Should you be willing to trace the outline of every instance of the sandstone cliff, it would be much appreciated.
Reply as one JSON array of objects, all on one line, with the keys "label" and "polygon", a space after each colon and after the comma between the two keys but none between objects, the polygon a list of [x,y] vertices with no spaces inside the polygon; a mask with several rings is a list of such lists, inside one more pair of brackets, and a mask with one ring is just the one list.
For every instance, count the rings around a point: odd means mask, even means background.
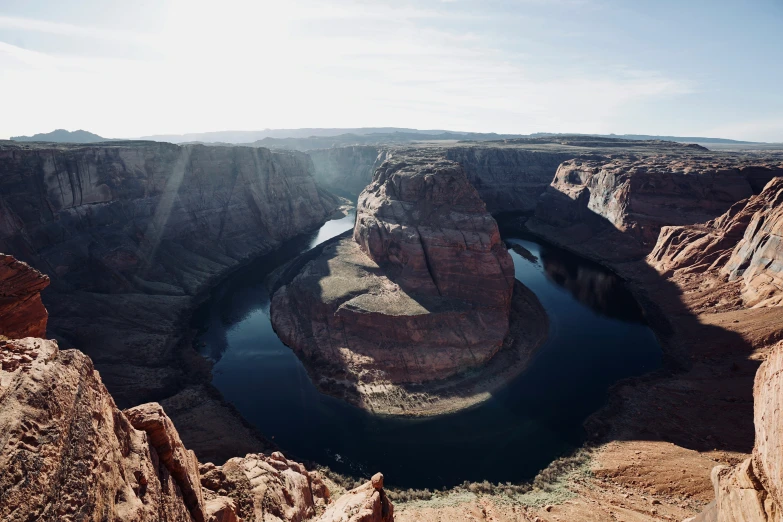
[{"label": "sandstone cliff", "polygon": [[686,274],[691,273],[709,273],[741,284],[739,291],[745,307],[780,305],[783,301],[783,246],[780,241],[783,236],[783,178],[773,178],[760,193],[737,203],[721,216],[702,225],[663,227],[656,246],[648,257],[648,262],[662,273]]},{"label": "sandstone cliff", "polygon": [[[377,169],[372,184],[360,195],[353,235],[334,239],[315,255],[305,256],[274,294],[271,306],[271,319],[278,335],[304,359],[316,383],[325,391],[339,395],[366,408],[387,413],[417,413],[435,408],[424,395],[407,400],[407,392],[395,385],[439,381],[487,363],[501,348],[508,332],[514,282],[513,262],[500,238],[497,226],[459,165],[424,153],[397,155]],[[534,297],[520,288],[520,297],[531,304],[529,316],[545,326],[545,315]],[[530,343],[537,346],[545,334],[545,327],[529,330]],[[388,403],[388,396],[404,396],[403,404]]]},{"label": "sandstone cliff", "polygon": [[222,466],[207,464],[200,466],[193,452],[186,449],[175,427],[157,403],[146,404],[121,412],[115,405],[88,357],[76,350],[59,351],[56,341],[27,338],[0,342],[0,520],[85,520],[217,522],[244,520],[248,522],[301,522],[317,518],[321,522],[391,522],[392,507],[380,486],[368,483],[330,505],[329,491],[317,472],[312,472],[276,452],[269,455],[255,454],[231,459]]},{"label": "sandstone cliff", "polygon": [[507,147],[466,147],[451,147],[444,151],[445,158],[458,163],[464,168],[469,181],[477,190],[490,213],[507,212],[531,212],[535,209],[538,199],[547,189],[561,163],[575,157],[578,153],[536,151]]},{"label": "sandstone cliff", "polygon": [[783,420],[780,407],[783,396],[783,343],[779,343],[771,352],[757,372],[753,390],[756,442],[751,457],[734,467],[718,466],[711,471],[715,494],[715,503],[693,520],[700,522],[777,522],[783,519],[783,441]]},{"label": "sandstone cliff", "polygon": [[45,337],[48,314],[41,300],[40,292],[49,284],[49,278],[25,263],[18,261],[10,255],[0,254],[0,336],[11,339],[29,337]]},{"label": "sandstone cliff", "polygon": [[578,159],[565,162],[559,167],[554,180],[537,205],[535,218],[527,225],[536,233],[597,258],[615,261],[641,258],[652,250],[663,226],[688,225],[705,222],[727,211],[732,205],[761,191],[762,187],[775,176],[783,175],[783,165],[749,165],[750,160],[727,158],[718,165],[709,158],[670,156],[637,157],[633,156],[618,156],[604,159]]},{"label": "sandstone cliff", "polygon": [[[194,369],[183,361],[188,315],[199,298],[221,277],[244,262],[277,247],[282,241],[320,226],[336,209],[338,200],[318,187],[312,177],[310,160],[304,153],[275,153],[262,148],[186,146],[146,142],[127,142],[84,146],[2,145],[0,156],[0,251],[15,255],[50,276],[52,284],[42,297],[50,313],[49,334],[69,346],[78,347],[92,358],[118,403],[125,407],[174,395],[190,382]],[[232,417],[202,389],[191,388],[190,405],[217,411],[221,419],[214,427],[224,424]],[[235,420],[231,431],[245,434],[244,452],[263,449],[253,434]]]}]

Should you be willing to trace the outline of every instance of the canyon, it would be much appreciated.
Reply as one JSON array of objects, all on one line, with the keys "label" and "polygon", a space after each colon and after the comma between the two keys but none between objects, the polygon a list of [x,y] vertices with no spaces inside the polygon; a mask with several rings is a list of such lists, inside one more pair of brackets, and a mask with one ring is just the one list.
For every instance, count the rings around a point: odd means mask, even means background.
[{"label": "canyon", "polygon": [[[445,146],[336,148],[304,154],[245,147],[180,146],[143,142],[77,146],[3,143],[0,151],[0,309],[0,347],[1,497],[4,518],[37,517],[192,520],[305,520],[320,516],[325,520],[685,520],[778,520],[781,472],[777,433],[782,322],[783,157],[714,153],[697,146],[560,137]],[[473,364],[497,373],[508,331],[527,319],[514,339],[533,339],[523,350],[531,353],[547,333],[546,318],[515,280],[491,213],[513,212],[524,230],[612,269],[629,285],[663,351],[664,368],[614,385],[605,406],[585,422],[587,458],[571,461],[548,483],[546,468],[528,492],[458,489],[392,507],[380,476],[334,500],[341,488],[326,475],[290,460],[224,401],[209,383],[209,366],[192,350],[189,314],[216,282],[241,266],[337,215],[346,202],[318,185],[347,196],[360,195],[355,228],[283,267],[273,282],[272,320],[281,338],[301,355],[314,381],[328,380],[323,390],[380,413],[433,412],[406,386],[427,379],[450,379]],[[484,325],[461,333],[478,341],[463,345],[444,339],[470,324],[471,316]],[[406,389],[406,401],[391,402],[378,387]],[[319,359],[336,338],[339,354]],[[388,358],[379,337],[404,359]],[[455,323],[423,316],[460,317]],[[550,277],[564,277],[550,264]],[[465,345],[478,350],[468,359]]]}]

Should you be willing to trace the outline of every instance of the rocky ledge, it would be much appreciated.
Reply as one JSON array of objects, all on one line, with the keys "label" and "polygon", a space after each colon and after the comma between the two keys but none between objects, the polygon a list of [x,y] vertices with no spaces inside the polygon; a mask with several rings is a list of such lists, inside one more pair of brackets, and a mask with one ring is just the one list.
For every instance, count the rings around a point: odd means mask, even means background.
[{"label": "rocky ledge", "polygon": [[[195,454],[187,449],[174,425],[158,403],[147,403],[122,411],[116,405],[89,358],[78,350],[60,350],[56,341],[30,337],[0,341],[0,520],[84,520],[215,522],[303,522],[311,519],[320,522],[392,522],[394,510],[383,489],[383,475],[377,474],[368,482],[333,501],[325,478],[276,452],[233,458],[220,467],[211,463],[199,464]],[[36,271],[21,263],[16,278],[0,280],[0,292],[7,296],[25,274],[35,280]],[[16,326],[37,326],[37,316],[31,315],[32,324]]]},{"label": "rocky ledge", "polygon": [[592,257],[610,262],[641,259],[653,249],[662,227],[690,225],[705,222],[726,212],[732,205],[761,191],[772,178],[783,175],[783,168],[778,159],[769,164],[757,158],[723,157],[719,161],[709,156],[675,156],[657,155],[644,157],[622,155],[597,159],[577,159],[564,162],[558,169],[554,180],[539,201],[533,219],[527,224],[531,230],[553,241]]},{"label": "rocky ledge", "polygon": [[[487,397],[489,389],[500,384],[487,373],[466,379],[463,372],[486,365],[504,346],[520,368],[546,334],[545,313],[533,294],[519,285],[515,293],[513,262],[502,242],[496,225],[459,164],[424,154],[397,156],[377,169],[372,183],[359,198],[356,222],[352,237],[345,235],[327,244],[284,279],[271,300],[271,318],[278,335],[304,360],[318,385],[326,392],[336,394],[374,412],[405,414],[432,414],[463,407]],[[510,315],[513,307],[516,320],[514,342],[508,340]]]},{"label": "rocky ledge", "polygon": [[157,403],[148,403],[121,412],[103,385],[89,358],[77,350],[59,350],[55,341],[33,338],[0,342],[0,520],[86,520],[214,522],[253,521],[301,522],[316,519],[320,522],[390,522],[394,511],[384,492],[382,475],[333,501],[328,488],[320,474],[286,458],[278,452],[233,458],[223,465],[199,464],[194,453],[186,448],[171,420]]},{"label": "rocky ledge", "polygon": [[760,307],[783,305],[783,178],[773,178],[760,193],[737,203],[721,216],[704,224],[685,226],[664,227],[653,251],[648,257],[648,262],[660,272],[685,278],[692,275],[711,275],[728,283],[734,282],[739,283],[737,305],[745,307]]}]

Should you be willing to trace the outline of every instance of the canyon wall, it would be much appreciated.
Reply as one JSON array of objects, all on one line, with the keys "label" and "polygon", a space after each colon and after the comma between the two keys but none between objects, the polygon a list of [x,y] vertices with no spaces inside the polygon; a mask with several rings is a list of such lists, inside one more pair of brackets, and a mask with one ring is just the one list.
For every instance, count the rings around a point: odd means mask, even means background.
[{"label": "canyon wall", "polygon": [[780,405],[783,400],[783,343],[779,343],[770,353],[757,372],[753,389],[754,407],[754,420],[756,440],[751,457],[734,467],[718,466],[713,469],[711,476],[715,492],[715,502],[692,522],[778,522],[783,520],[783,453],[783,422]]},{"label": "canyon wall", "polygon": [[741,159],[727,159],[720,168],[711,158],[654,156],[639,158],[635,156],[619,156],[605,159],[578,159],[565,162],[559,167],[554,180],[538,203],[534,217],[528,224],[530,229],[554,241],[596,258],[611,261],[640,259],[653,249],[663,226],[703,223],[724,213],[734,204],[759,192],[764,185],[775,176],[783,175],[783,165],[760,165],[744,164]]},{"label": "canyon wall", "polygon": [[159,399],[179,390],[186,378],[177,347],[195,299],[223,275],[245,261],[269,251],[287,239],[320,226],[335,211],[338,201],[313,182],[310,159],[303,153],[274,153],[261,148],[235,147],[178,146],[164,143],[131,142],[85,146],[33,146],[3,145],[0,154],[0,250],[20,258],[50,276],[52,284],[43,297],[50,312],[49,334],[80,348],[93,358],[111,392],[122,406]]},{"label": "canyon wall", "polygon": [[783,304],[783,207],[783,177],[772,179],[759,194],[737,203],[721,216],[704,224],[684,226],[663,227],[655,247],[648,257],[648,262],[660,272],[667,274],[711,273],[730,282],[735,281],[740,283],[739,290],[744,307],[773,306]]},{"label": "canyon wall", "polygon": [[326,149],[311,150],[307,152],[313,163],[313,176],[319,183],[333,191],[348,196],[358,196],[371,181],[376,168],[386,160],[390,149],[373,146],[358,146],[337,147]]},{"label": "canyon wall", "polygon": [[[564,161],[574,158],[577,152],[558,152],[534,151],[512,147],[461,146],[442,148],[436,147],[425,149],[448,160],[461,164],[469,181],[478,191],[489,212],[493,213],[509,211],[532,212],[540,195],[546,190],[553,178],[558,166]],[[352,146],[308,151],[314,165],[314,176],[318,182],[340,193],[357,196],[372,180],[375,170],[386,160],[395,155],[405,156],[416,153],[416,149],[401,147]]]},{"label": "canyon wall", "polygon": [[563,162],[573,158],[577,154],[572,152],[554,152],[534,151],[509,147],[464,147],[446,148],[443,156],[462,165],[469,181],[477,190],[490,213],[507,212],[532,212],[535,208],[539,197],[545,192],[552,181],[559,165]]}]

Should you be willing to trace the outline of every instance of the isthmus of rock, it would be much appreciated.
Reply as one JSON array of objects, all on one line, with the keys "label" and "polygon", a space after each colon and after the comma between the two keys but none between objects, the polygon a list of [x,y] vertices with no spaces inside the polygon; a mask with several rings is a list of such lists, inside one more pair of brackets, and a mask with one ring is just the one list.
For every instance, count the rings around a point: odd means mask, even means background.
[{"label": "isthmus of rock", "polygon": [[[388,160],[375,171],[373,181],[359,196],[356,221],[352,236],[345,235],[326,244],[317,256],[312,254],[281,280],[271,303],[272,322],[280,338],[299,354],[320,388],[378,413],[435,414],[473,404],[487,397],[489,391],[505,381],[497,375],[525,366],[519,350],[528,353],[546,336],[545,315],[534,295],[520,285],[516,294],[513,262],[499,235],[498,227],[458,163],[425,154],[408,153]],[[506,342],[512,315],[529,322],[527,335],[515,335],[519,343]],[[486,366],[507,343],[503,356],[513,358],[498,368]],[[465,374],[480,367],[482,371]],[[514,304],[514,295],[521,303]]]}]

